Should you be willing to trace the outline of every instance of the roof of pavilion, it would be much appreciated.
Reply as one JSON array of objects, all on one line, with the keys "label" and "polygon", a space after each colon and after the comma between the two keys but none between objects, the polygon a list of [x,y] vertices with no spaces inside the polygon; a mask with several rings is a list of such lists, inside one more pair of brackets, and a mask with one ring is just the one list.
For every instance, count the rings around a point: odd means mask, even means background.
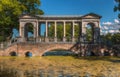
[{"label": "roof of pavilion", "polygon": [[89,19],[90,18],[96,18],[100,19],[102,16],[99,15],[94,13],[88,13],[90,14],[82,15],[35,15],[25,14],[20,16],[19,18],[22,19],[34,19],[38,18],[36,19],[42,18],[46,18],[44,19],[48,18],[52,18],[50,19],[55,18],[61,19],[65,18],[69,19],[70,18],[79,18],[77,19],[85,18]]}]

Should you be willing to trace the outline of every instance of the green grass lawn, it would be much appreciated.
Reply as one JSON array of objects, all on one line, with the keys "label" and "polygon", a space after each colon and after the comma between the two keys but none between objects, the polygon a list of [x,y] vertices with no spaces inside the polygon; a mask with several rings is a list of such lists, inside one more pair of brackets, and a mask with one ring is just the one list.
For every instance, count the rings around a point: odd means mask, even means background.
[{"label": "green grass lawn", "polygon": [[78,58],[69,56],[45,56],[43,57],[33,57],[29,58],[23,57],[0,57],[0,64],[1,68],[7,68],[20,70],[24,72],[26,71],[33,70],[39,70],[41,69],[45,71],[46,72],[50,71],[48,70],[53,70],[54,72],[63,71],[65,75],[66,74],[68,73],[73,74],[81,74],[79,75],[83,76],[87,73],[89,73],[94,77],[102,75],[110,75],[114,77],[115,75],[120,73],[120,58],[118,57],[82,57]]}]

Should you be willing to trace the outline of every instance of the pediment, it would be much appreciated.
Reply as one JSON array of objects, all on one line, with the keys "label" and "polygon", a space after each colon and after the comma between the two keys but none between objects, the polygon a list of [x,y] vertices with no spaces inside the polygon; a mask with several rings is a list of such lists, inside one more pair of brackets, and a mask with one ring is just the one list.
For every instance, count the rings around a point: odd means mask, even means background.
[{"label": "pediment", "polygon": [[26,14],[24,15],[22,15],[18,18],[23,19],[35,19],[37,17],[32,15]]},{"label": "pediment", "polygon": [[82,17],[82,18],[93,19],[98,19],[99,17],[99,20],[102,16],[99,15],[94,13],[91,13],[87,14],[83,16]]}]

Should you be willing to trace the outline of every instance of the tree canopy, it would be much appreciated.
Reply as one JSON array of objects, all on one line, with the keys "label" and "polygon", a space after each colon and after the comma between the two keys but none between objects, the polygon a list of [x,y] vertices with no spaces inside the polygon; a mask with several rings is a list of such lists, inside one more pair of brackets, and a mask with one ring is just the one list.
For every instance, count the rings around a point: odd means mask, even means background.
[{"label": "tree canopy", "polygon": [[[70,41],[72,37],[72,28],[71,23],[66,23],[66,35],[65,33],[66,37],[66,41]],[[58,40],[62,41],[63,40],[63,36],[64,32],[63,31],[64,27],[63,29],[63,24],[58,24],[57,27],[57,36]],[[54,24],[51,24],[51,26],[49,26],[49,36],[50,38],[54,38]],[[75,25],[75,35],[76,41],[79,36],[79,26],[77,25]]]},{"label": "tree canopy", "polygon": [[[114,7],[114,12],[118,12],[116,11],[120,12],[120,4],[120,0],[115,0],[116,4],[117,3]],[[120,13],[118,15],[119,19],[120,17]]]},{"label": "tree canopy", "polygon": [[11,38],[12,36],[12,31],[15,27],[17,29],[19,27],[18,23],[18,19],[21,14],[44,14],[44,13],[43,11],[39,9],[40,3],[41,5],[40,0],[0,0],[0,41],[6,40]]}]

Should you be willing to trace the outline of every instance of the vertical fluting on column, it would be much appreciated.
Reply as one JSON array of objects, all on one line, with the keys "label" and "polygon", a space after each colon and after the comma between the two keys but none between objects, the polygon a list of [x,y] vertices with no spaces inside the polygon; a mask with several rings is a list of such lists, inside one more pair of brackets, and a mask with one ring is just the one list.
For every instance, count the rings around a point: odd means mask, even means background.
[{"label": "vertical fluting on column", "polygon": [[49,42],[48,35],[48,21],[46,21],[45,24],[46,28],[45,37],[45,42]]},{"label": "vertical fluting on column", "polygon": [[57,22],[55,20],[54,25],[54,42],[57,42]]},{"label": "vertical fluting on column", "polygon": [[66,42],[66,23],[67,22],[63,21],[63,32],[64,30],[63,38],[63,42]]},{"label": "vertical fluting on column", "polygon": [[72,21],[72,42],[75,42],[75,23],[76,22]]}]

